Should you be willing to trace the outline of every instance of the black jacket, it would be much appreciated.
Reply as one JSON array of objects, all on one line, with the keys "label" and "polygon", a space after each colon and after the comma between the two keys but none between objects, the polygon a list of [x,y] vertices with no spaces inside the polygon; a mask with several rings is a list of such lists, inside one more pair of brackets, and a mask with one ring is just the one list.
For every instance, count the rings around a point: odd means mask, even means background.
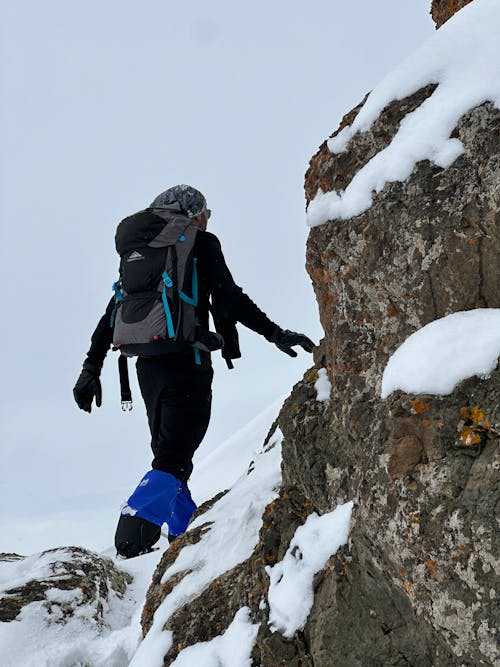
[{"label": "black jacket", "polygon": [[[198,259],[199,291],[198,317],[200,325],[208,329],[209,323],[209,310],[211,311],[217,331],[223,336],[225,343],[222,354],[230,366],[230,360],[241,356],[239,349],[238,338],[235,322],[239,322],[270,340],[277,325],[269,319],[235,282],[226,264],[218,238],[212,233],[199,230],[195,243],[195,254]],[[87,361],[101,369],[105,357],[112,343],[113,330],[110,324],[114,303],[114,296],[110,301],[91,338],[91,346],[87,355]]]}]

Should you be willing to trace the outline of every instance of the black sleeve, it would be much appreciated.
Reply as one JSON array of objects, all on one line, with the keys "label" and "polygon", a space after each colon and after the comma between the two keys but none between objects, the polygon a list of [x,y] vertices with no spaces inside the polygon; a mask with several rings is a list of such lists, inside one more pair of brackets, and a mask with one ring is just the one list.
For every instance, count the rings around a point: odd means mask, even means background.
[{"label": "black sleeve", "polygon": [[111,319],[112,313],[115,303],[114,297],[112,297],[105,311],[91,337],[91,345],[87,355],[86,361],[101,370],[106,355],[111,345],[113,336],[113,328],[111,325]]},{"label": "black sleeve", "polygon": [[235,320],[254,331],[262,335],[269,341],[277,326],[243,291],[234,281],[230,271],[226,264],[219,241],[216,236],[208,232],[204,232],[202,242],[203,251],[200,258],[204,264],[199,270],[204,272],[214,308],[220,319],[230,319]]}]

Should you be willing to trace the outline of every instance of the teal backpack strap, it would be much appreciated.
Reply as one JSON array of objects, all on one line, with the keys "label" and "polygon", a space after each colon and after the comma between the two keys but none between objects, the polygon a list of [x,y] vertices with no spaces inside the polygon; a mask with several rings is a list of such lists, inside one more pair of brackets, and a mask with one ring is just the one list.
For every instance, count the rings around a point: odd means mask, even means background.
[{"label": "teal backpack strap", "polygon": [[119,302],[123,301],[123,295],[121,289],[121,281],[119,280],[113,283],[112,288],[114,292],[115,298],[115,304],[111,315],[110,322],[110,327],[113,328],[115,323],[116,314]]},{"label": "teal backpack strap", "polygon": [[165,312],[166,319],[167,325],[167,329],[169,338],[175,338],[175,333],[171,311],[168,302],[166,291],[167,288],[170,288],[174,285],[172,280],[166,271],[163,271],[162,277],[164,285],[162,293],[162,300]]}]

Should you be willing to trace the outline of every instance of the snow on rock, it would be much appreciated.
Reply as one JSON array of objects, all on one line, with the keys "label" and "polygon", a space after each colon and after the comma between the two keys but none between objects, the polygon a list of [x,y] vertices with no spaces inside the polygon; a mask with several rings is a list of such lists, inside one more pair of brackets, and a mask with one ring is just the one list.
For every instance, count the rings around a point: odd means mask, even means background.
[{"label": "snow on rock", "polygon": [[400,100],[431,83],[439,84],[431,96],[418,108],[404,118],[390,145],[376,155],[357,173],[344,191],[318,192],[309,205],[307,212],[308,224],[313,227],[334,219],[348,219],[369,209],[372,204],[374,192],[379,193],[388,182],[403,181],[409,177],[417,162],[427,159],[443,168],[449,167],[464,150],[461,141],[450,137],[460,118],[470,109],[488,100],[500,109],[500,40],[498,36],[500,21],[500,2],[496,0],[476,0],[455,15],[413,54],[405,60],[372,91],[351,126],[346,127],[335,137],[329,140],[328,147],[333,154],[346,151],[350,140],[356,133],[368,130],[384,108],[393,100]]},{"label": "snow on rock", "polygon": [[331,388],[331,384],[328,378],[327,371],[324,367],[318,370],[318,379],[315,383],[315,389],[317,393],[317,400],[321,402],[327,402],[330,398]]},{"label": "snow on rock", "polygon": [[250,557],[257,544],[264,509],[276,497],[281,481],[281,448],[282,434],[277,428],[269,442],[255,459],[247,473],[241,476],[228,493],[221,498],[210,510],[200,516],[190,525],[189,530],[207,524],[207,528],[199,542],[185,546],[180,552],[174,564],[166,570],[162,580],[162,585],[180,573],[190,572],[188,576],[183,577],[166,597],[155,612],[153,624],[130,663],[130,667],[160,667],[172,644],[172,632],[162,630],[171,615],[183,605],[200,595],[213,580]]},{"label": "snow on rock", "polygon": [[116,568],[110,559],[76,546],[51,550],[25,558],[13,555],[0,555],[0,664],[4,667],[64,667],[68,665],[90,664],[94,667],[105,667],[127,665],[127,658],[123,642],[115,639],[124,632],[128,634],[129,613],[134,605],[130,603],[127,587],[131,578]]},{"label": "snow on rock", "polygon": [[259,624],[251,624],[250,619],[250,611],[249,607],[244,607],[236,613],[233,621],[224,634],[215,638],[208,642],[199,643],[182,650],[170,667],[192,667],[196,665],[207,667],[251,667],[251,652],[258,632]]},{"label": "snow on rock", "polygon": [[330,513],[320,516],[315,513],[310,514],[305,523],[297,529],[283,560],[271,567],[266,568],[270,581],[268,597],[269,605],[269,624],[273,631],[279,630],[286,638],[291,638],[296,631],[302,629],[306,622],[314,601],[313,584],[314,575],[324,567],[327,561],[348,539],[353,502],[351,501],[338,507]]},{"label": "snow on rock", "polygon": [[398,389],[413,394],[449,395],[460,381],[476,375],[482,377],[486,376],[495,368],[500,352],[500,309],[491,308],[457,312],[428,324],[410,336],[396,351],[390,358],[383,375],[381,390],[381,398],[385,398]]}]

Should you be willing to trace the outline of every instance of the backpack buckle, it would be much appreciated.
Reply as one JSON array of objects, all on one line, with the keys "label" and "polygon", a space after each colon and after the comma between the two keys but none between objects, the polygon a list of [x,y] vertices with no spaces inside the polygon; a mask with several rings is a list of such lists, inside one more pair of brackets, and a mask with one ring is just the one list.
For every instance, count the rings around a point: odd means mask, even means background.
[{"label": "backpack buckle", "polygon": [[121,404],[122,411],[126,412],[127,411],[131,411],[133,408],[133,402],[132,400],[128,400],[126,401],[122,401]]}]

